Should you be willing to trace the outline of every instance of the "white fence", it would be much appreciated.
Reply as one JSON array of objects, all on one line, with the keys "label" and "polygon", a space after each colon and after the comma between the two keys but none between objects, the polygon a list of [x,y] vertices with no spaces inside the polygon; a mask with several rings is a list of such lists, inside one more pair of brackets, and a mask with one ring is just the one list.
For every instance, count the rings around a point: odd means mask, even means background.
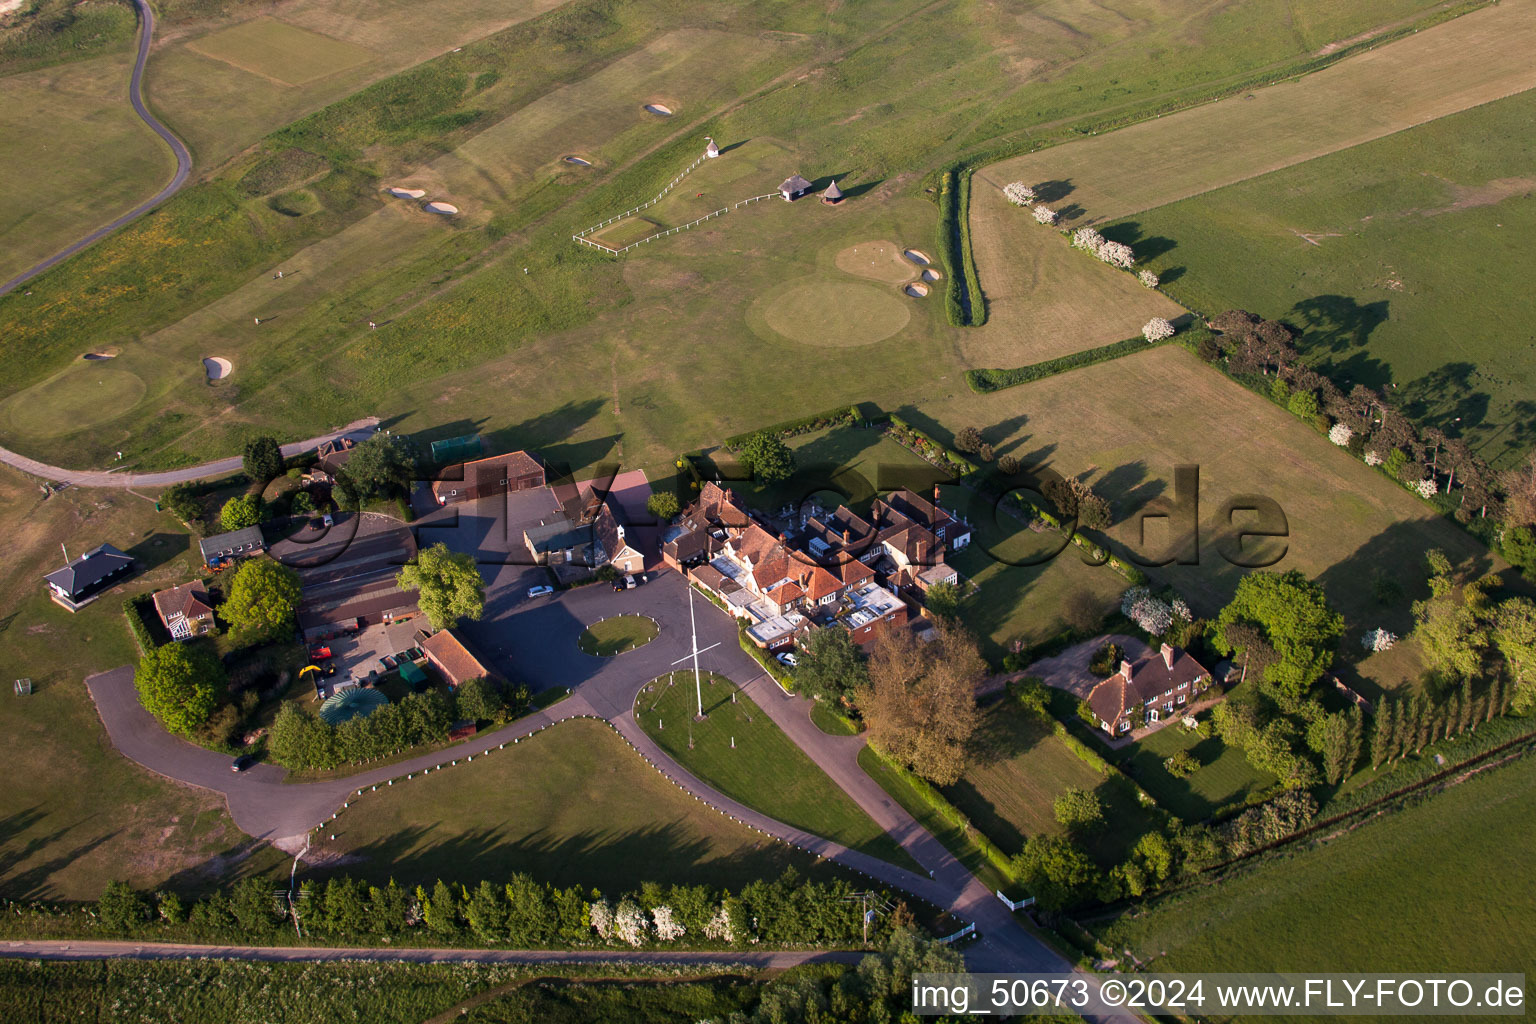
[{"label": "white fence", "polygon": [[947,944],[952,943],[975,933],[976,927],[974,923],[971,923],[949,936],[940,938],[936,941]]},{"label": "white fence", "polygon": [[679,174],[651,200],[572,235],[572,240],[612,255],[620,255],[648,242],[687,230],[697,225],[731,211],[761,200],[778,196],[778,192],[751,197],[724,208],[714,211],[686,224],[657,232],[620,248],[615,248],[587,237],[593,233],[616,222],[635,215],[660,201],[694,169],[708,157],[700,156]]},{"label": "white fence", "polygon": [[998,899],[1012,911],[1017,911],[1032,905],[1036,902],[1036,897],[1030,896],[1018,901],[1014,901],[1010,899],[1003,893],[999,889],[994,893]]}]

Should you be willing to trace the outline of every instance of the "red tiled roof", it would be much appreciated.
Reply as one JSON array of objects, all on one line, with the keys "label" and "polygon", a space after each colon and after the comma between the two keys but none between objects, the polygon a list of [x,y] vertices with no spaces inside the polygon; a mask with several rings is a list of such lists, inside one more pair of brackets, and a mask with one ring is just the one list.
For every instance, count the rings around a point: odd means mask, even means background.
[{"label": "red tiled roof", "polygon": [[421,645],[431,661],[447,676],[450,683],[455,686],[471,678],[485,678],[488,674],[487,670],[450,630],[443,629],[422,641]]},{"label": "red tiled roof", "polygon": [[1144,703],[1154,703],[1172,689],[1174,698],[1181,691],[1187,694],[1195,681],[1210,674],[1193,656],[1182,650],[1168,650],[1172,663],[1171,668],[1162,651],[1155,652],[1131,667],[1128,678],[1124,669],[1096,685],[1087,699],[1099,719],[1114,726],[1129,708]]},{"label": "red tiled roof", "polygon": [[193,581],[170,589],[156,592],[153,596],[153,602],[157,613],[162,621],[168,624],[170,619],[179,614],[190,620],[199,618],[212,612],[209,596],[201,583]]}]

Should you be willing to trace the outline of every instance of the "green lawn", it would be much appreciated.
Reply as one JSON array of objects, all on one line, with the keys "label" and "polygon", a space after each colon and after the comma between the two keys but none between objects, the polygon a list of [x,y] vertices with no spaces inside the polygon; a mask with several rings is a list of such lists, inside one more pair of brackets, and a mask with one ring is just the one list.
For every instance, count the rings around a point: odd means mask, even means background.
[{"label": "green lawn", "polygon": [[1536,365],[1527,346],[1509,344],[1507,325],[1536,318],[1536,298],[1525,284],[1525,241],[1536,228],[1536,181],[1525,141],[1536,128],[1536,92],[1526,92],[1332,154],[1137,215],[1105,229],[1106,235],[1145,250],[1173,297],[1208,314],[1235,306],[1285,321],[1302,331],[1303,356],[1336,377],[1389,389],[1413,419],[1466,436],[1489,461],[1508,464],[1523,455],[1532,442],[1530,396],[1536,393]]},{"label": "green lawn", "polygon": [[895,769],[866,745],[859,753],[859,765],[927,831],[948,849],[961,863],[990,889],[1011,893],[1016,897],[1023,894],[1009,877],[992,862],[975,840],[971,832],[937,811],[929,800],[913,786],[910,778]]},{"label": "green lawn", "polygon": [[437,878],[471,884],[521,871],[560,886],[579,884],[617,894],[649,881],[738,887],[756,878],[775,876],[791,865],[803,873],[815,870],[810,857],[749,830],[692,799],[642,761],[606,724],[579,719],[562,723],[490,755],[358,798],[336,823],[337,841],[324,845],[344,857],[336,870],[377,881],[393,878],[405,885],[430,884]]},{"label": "green lawn", "polygon": [[1092,927],[1115,948],[1129,947],[1142,957],[1156,956],[1161,971],[1392,971],[1441,970],[1452,964],[1485,971],[1520,970],[1536,957],[1536,889],[1510,881],[1530,874],[1529,823],[1536,812],[1536,761],[1528,757],[1512,765],[1487,771],[1423,802],[1335,836],[1322,846],[1303,846],[1283,858],[1263,862],[1219,882],[1200,886]]},{"label": "green lawn", "polygon": [[679,673],[657,680],[640,693],[635,710],[636,720],[657,743],[694,775],[729,796],[777,820],[914,871],[921,868],[890,838],[745,695],[724,677],[712,674],[704,680],[703,704],[707,717],[702,723],[693,720],[698,705],[692,673]]},{"label": "green lawn", "polygon": [[825,701],[818,700],[813,703],[810,715],[812,722],[825,733],[844,736],[856,735],[863,730],[862,724],[835,710]]},{"label": "green lawn", "polygon": [[1141,836],[1155,821],[1155,812],[1142,805],[1133,787],[1117,775],[1106,776],[1080,758],[1052,731],[1051,722],[1005,698],[986,709],[973,743],[971,762],[959,781],[941,791],[975,826],[1007,853],[1017,852],[1030,835],[1063,833],[1054,816],[1053,801],[1070,786],[1097,794],[1105,806],[1105,823],[1085,837],[1084,846],[1106,868],[1122,861]]},{"label": "green lawn", "polygon": [[[1166,809],[1180,818],[1191,821],[1203,820],[1219,809],[1244,799],[1248,794],[1264,791],[1276,781],[1274,777],[1253,768],[1242,750],[1228,747],[1214,734],[1204,738],[1174,722],[1143,739],[1109,755],[1117,764]],[[1163,767],[1163,761],[1179,750],[1190,751],[1203,766],[1186,779],[1173,778]]]},{"label": "green lawn", "polygon": [[[9,524],[7,554],[0,562],[0,660],[6,667],[0,699],[0,736],[4,736],[10,775],[0,802],[0,895],[14,899],[95,899],[107,880],[122,879],[144,889],[167,887],[190,893],[229,883],[234,877],[276,869],[287,860],[282,853],[242,834],[230,819],[221,796],[162,780],[114,751],[82,681],[89,674],[135,663],[140,655],[122,614],[125,597],[192,579],[197,562],[193,540],[179,524],[128,492],[61,491],[43,500],[33,483],[7,468],[0,471],[0,520]],[[74,615],[47,599],[40,576],[62,565],[61,541],[73,556],[107,541],[136,557],[138,573]],[[35,691],[28,697],[12,695],[11,679],[30,677]]]},{"label": "green lawn", "polygon": [[659,628],[654,620],[645,615],[629,614],[617,616],[594,623],[583,630],[578,639],[578,647],[586,654],[601,657],[610,657],[643,646],[657,637]]},{"label": "green lawn", "polygon": [[797,504],[813,497],[830,511],[843,503],[859,514],[867,515],[879,491],[890,489],[905,473],[916,473],[921,480],[940,480],[939,472],[903,446],[885,436],[881,427],[839,427],[792,436],[785,441],[795,459],[795,472],[786,480],[770,483],[749,479],[732,454],[716,447],[697,460],[699,470],[707,480],[719,477],[734,490],[739,501],[748,508],[775,513],[784,505]]},{"label": "green lawn", "polygon": [[[1031,532],[1023,520],[973,494],[950,488],[952,506],[962,509],[973,525],[973,540],[965,549],[947,555],[945,560],[974,585],[962,607],[962,618],[980,636],[984,655],[996,665],[1016,641],[1027,647],[1050,640],[1068,628],[1060,613],[1068,599],[1083,593],[1105,614],[1115,609],[1129,582],[1109,566],[1089,566],[1061,532]],[[1001,445],[998,451],[1018,455],[1017,445]]]}]

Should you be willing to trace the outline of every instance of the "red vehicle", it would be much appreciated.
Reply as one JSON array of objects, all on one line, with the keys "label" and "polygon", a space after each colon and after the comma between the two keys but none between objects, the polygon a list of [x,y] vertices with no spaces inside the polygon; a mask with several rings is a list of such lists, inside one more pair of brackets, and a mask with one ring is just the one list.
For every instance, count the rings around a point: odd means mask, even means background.
[{"label": "red vehicle", "polygon": [[310,654],[312,661],[322,661],[332,658],[332,652],[329,646],[321,645],[316,647],[311,650]]}]

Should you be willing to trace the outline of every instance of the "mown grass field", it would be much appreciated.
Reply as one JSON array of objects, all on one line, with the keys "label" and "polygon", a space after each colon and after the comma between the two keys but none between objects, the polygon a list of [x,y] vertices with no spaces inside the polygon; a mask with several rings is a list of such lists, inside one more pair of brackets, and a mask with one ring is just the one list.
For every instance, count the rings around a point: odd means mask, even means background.
[{"label": "mown grass field", "polygon": [[1529,331],[1520,331],[1536,314],[1526,279],[1527,241],[1536,227],[1536,175],[1527,141],[1536,130],[1536,91],[1529,91],[1332,154],[1143,213],[1105,228],[1111,238],[1157,238],[1163,251],[1147,264],[1169,278],[1168,292],[1190,307],[1210,312],[1237,306],[1283,320],[1300,330],[1303,355],[1335,377],[1388,389],[1413,419],[1467,438],[1494,465],[1516,463],[1536,440],[1536,361]]},{"label": "mown grass field", "polygon": [[7,102],[0,107],[0,245],[0,280],[7,280],[146,199],[169,180],[176,166],[169,150],[131,111],[125,92],[133,55],[125,51],[9,75],[1,79]]},{"label": "mown grass field", "polygon": [[[158,214],[47,277],[29,303],[0,302],[0,318],[20,354],[15,390],[57,373],[84,335],[120,345],[150,390],[116,422],[54,440],[31,453],[89,463],[117,450],[164,465],[225,451],[260,423],[281,423],[298,433],[362,412],[389,415],[408,431],[505,432],[534,447],[573,434],[587,460],[613,455],[650,466],[719,435],[723,408],[729,431],[846,401],[849,352],[757,336],[742,314],[768,289],[821,278],[839,251],[874,238],[933,247],[934,208],[911,193],[959,122],[995,136],[987,105],[1021,125],[1147,100],[1158,88],[1142,75],[1149,38],[1200,57],[1179,68],[1179,88],[1295,58],[1307,48],[1285,19],[1256,8],[1209,21],[1198,44],[1138,11],[1141,36],[1103,19],[1100,6],[1070,2],[1056,15],[1080,34],[1064,65],[1007,53],[1028,32],[998,24],[989,8],[964,6],[975,32],[935,34],[916,0],[888,0],[826,14],[799,7],[725,6],[707,30],[694,25],[694,8],[669,0],[612,8],[576,0],[353,95],[280,132],[207,185],[193,187]],[[624,262],[574,250],[569,232],[651,196],[698,152],[706,133],[727,147],[748,140],[793,140],[794,167],[812,178],[836,177],[851,198],[838,208],[760,203]],[[187,134],[205,167],[247,140],[221,136],[229,124],[258,124],[264,79],[189,52],[163,59],[150,82],[152,100]],[[891,297],[912,315],[908,325],[860,357],[876,360],[871,399],[952,388],[961,357],[936,301]],[[426,40],[415,18],[450,17],[440,9],[376,18],[397,5],[360,8],[354,26],[302,5],[280,18],[347,43],[378,50],[378,25]],[[378,196],[383,184],[417,184],[465,211],[451,223]],[[196,360],[217,345],[238,361],[237,379],[216,395],[191,386]],[[1356,11],[1361,29],[1418,9],[1393,0]],[[1052,104],[1034,110],[1019,89],[1047,75]],[[324,160],[271,174],[270,160],[297,149]],[[1081,84],[1124,71],[1128,76],[1114,97]],[[295,117],[320,97],[307,87],[293,103],[269,107]],[[172,110],[188,95],[209,118],[203,127]],[[678,113],[660,120],[641,108],[659,99]],[[371,73],[372,63],[322,80],[343,89],[346,75]],[[301,271],[274,285],[271,273],[289,263]],[[563,163],[573,151],[593,159],[592,169]],[[296,210],[284,197],[298,188],[309,194]],[[677,337],[709,338],[709,344],[678,348]]]},{"label": "mown grass field", "polygon": [[[279,7],[247,5],[187,18],[161,29],[162,43],[151,58],[145,91],[162,117],[181,135],[201,167],[218,167],[269,132],[385,78],[562,5],[565,0],[527,0],[511,6],[491,0],[438,0],[429,6],[394,0],[348,0],[344,3],[302,0]],[[340,54],[341,60],[296,61],[296,53]]]},{"label": "mown grass field", "polygon": [[[195,891],[226,883],[240,874],[267,871],[283,861],[282,854],[242,834],[232,823],[220,797],[166,781],[129,762],[112,748],[84,686],[85,675],[136,662],[139,653],[121,614],[124,597],[187,580],[196,558],[193,538],[167,515],[154,513],[151,503],[128,494],[67,490],[43,499],[36,487],[14,471],[0,469],[0,517],[8,526],[7,556],[0,562],[0,660],[7,666],[0,719],[10,775],[0,807],[0,895],[15,899],[95,899],[108,879],[123,879],[141,887]],[[41,575],[62,565],[61,541],[73,557],[106,541],[135,556],[140,572],[73,616],[45,596]],[[35,691],[28,697],[12,695],[10,680],[30,677]]]},{"label": "mown grass field", "polygon": [[681,672],[654,682],[637,697],[635,720],[664,750],[698,778],[736,800],[782,822],[914,871],[920,870],[900,846],[884,832],[742,692],[731,699],[735,684],[713,673],[704,679],[703,699],[706,718],[701,723],[693,720],[697,708],[693,674]]},{"label": "mown grass field", "polygon": [[1054,800],[1070,787],[1085,790],[1100,797],[1106,811],[1103,825],[1085,834],[1083,847],[1106,867],[1121,862],[1153,821],[1152,812],[1139,802],[1134,789],[1119,777],[1102,775],[1068,748],[1051,730],[1051,723],[1005,698],[986,709],[975,738],[970,764],[958,783],[943,789],[944,795],[983,833],[1007,853],[1016,853],[1030,835],[1064,833],[1054,816]]},{"label": "mown grass field", "polygon": [[[1353,146],[1535,86],[1536,72],[1520,54],[1536,42],[1536,13],[1517,5],[1500,5],[1479,10],[1301,78],[1004,161],[978,170],[973,179],[970,225],[981,285],[987,297],[989,323],[964,341],[967,360],[984,367],[1022,365],[1134,336],[1148,317],[1180,312],[1171,302],[1143,288],[1131,277],[1064,248],[1064,241],[1002,198],[1001,188],[1015,179],[1039,187],[1066,227],[1117,219]],[[1116,237],[1154,260],[1169,285],[1190,272],[1167,233],[1176,222],[1165,217],[1154,227],[1124,226]],[[1240,262],[1305,289],[1313,285],[1245,252]],[[1466,62],[1466,52],[1488,53],[1487,61]],[[1176,299],[1190,294],[1187,286],[1169,289]]]},{"label": "mown grass field", "polygon": [[1517,970],[1536,954],[1536,897],[1528,886],[1510,885],[1508,880],[1524,876],[1530,855],[1525,837],[1536,802],[1536,761],[1528,759],[1478,775],[1421,804],[1368,823],[1317,846],[1303,846],[1282,859],[1266,861],[1215,884],[1204,885],[1090,927],[1116,948],[1131,948],[1141,959],[1156,955],[1159,971],[1399,971],[1448,969],[1450,965],[1474,965],[1481,970]]},{"label": "mown grass field", "polygon": [[650,767],[604,723],[578,719],[564,722],[516,745],[476,760],[355,801],[337,824],[337,840],[325,847],[347,858],[335,869],[357,877],[430,885],[436,878],[469,885],[522,871],[561,886],[580,885],[618,894],[648,882],[741,886],[755,878],[778,876],[787,866],[814,873],[812,858],[739,825],[688,796]]},{"label": "mown grass field", "polygon": [[[1083,476],[1112,503],[1117,520],[1108,532],[1113,547],[1150,561],[1166,558],[1173,539],[1166,521],[1150,520],[1143,541],[1137,513],[1155,499],[1173,500],[1173,467],[1187,463],[1200,466],[1198,564],[1148,568],[1149,574],[1176,587],[1200,615],[1214,615],[1229,598],[1245,569],[1227,561],[1218,545],[1228,526],[1217,519],[1225,503],[1241,494],[1261,494],[1280,504],[1289,532],[1275,570],[1298,569],[1321,582],[1333,607],[1345,614],[1346,632],[1340,648],[1346,660],[1357,655],[1360,633],[1379,624],[1403,636],[1410,631],[1409,603],[1427,594],[1422,558],[1428,548],[1442,548],[1452,559],[1483,571],[1502,567],[1475,540],[1375,470],[1332,446],[1314,429],[1263,398],[1236,386],[1180,347],[1166,346],[985,396],[971,396],[924,404],[914,422],[932,422],[936,433],[968,423],[980,425],[997,446],[1019,453],[1026,465],[1046,466],[1064,475]],[[1412,642],[1377,657],[1340,666],[1346,679],[1359,672],[1368,695],[1401,682]],[[1378,575],[1396,582],[1406,597],[1388,607],[1377,604],[1373,584]],[[1274,540],[1245,544],[1243,559],[1262,561],[1281,553]],[[1106,568],[1097,568],[1111,583],[1123,590],[1124,580]],[[1079,556],[1070,546],[1055,561],[1071,562]],[[1246,526],[1253,520],[1240,513],[1236,524]],[[986,510],[978,509],[971,520],[982,521]]]},{"label": "mown grass field", "polygon": [[609,657],[644,645],[654,639],[659,632],[654,620],[642,615],[620,615],[594,623],[586,628],[578,638],[578,644],[582,652],[601,657]]},{"label": "mown grass field", "polygon": [[[1214,735],[1203,738],[1175,723],[1160,729],[1145,738],[1117,751],[1104,752],[1168,811],[1188,821],[1204,820],[1219,809],[1244,799],[1248,794],[1262,791],[1275,782],[1274,777],[1253,768],[1241,749],[1229,747]],[[1200,769],[1185,779],[1174,778],[1163,767],[1164,760],[1180,750],[1191,752],[1201,764]]]}]

